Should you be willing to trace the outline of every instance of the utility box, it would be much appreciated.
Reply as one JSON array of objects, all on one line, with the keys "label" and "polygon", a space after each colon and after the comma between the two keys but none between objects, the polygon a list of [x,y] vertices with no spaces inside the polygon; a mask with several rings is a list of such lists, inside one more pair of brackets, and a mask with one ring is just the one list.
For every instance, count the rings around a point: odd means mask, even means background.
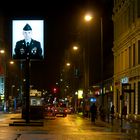
[{"label": "utility box", "polygon": [[[36,90],[30,90],[30,98],[29,102],[30,100],[29,113],[29,119],[32,120],[37,120],[44,119],[44,107],[42,101],[41,94],[42,93]],[[22,118],[25,119],[26,119],[26,107],[27,106],[23,105],[22,110]]]},{"label": "utility box", "polygon": [[33,120],[37,120],[44,119],[44,110],[43,106],[30,106],[30,119]]}]

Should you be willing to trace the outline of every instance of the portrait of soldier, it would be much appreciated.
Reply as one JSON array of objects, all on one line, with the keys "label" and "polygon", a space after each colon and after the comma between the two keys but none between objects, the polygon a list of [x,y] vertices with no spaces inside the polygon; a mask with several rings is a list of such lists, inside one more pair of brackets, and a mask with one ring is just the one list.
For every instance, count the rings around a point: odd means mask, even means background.
[{"label": "portrait of soldier", "polygon": [[23,33],[24,39],[17,41],[14,49],[14,53],[13,58],[18,59],[26,59],[27,57],[31,59],[42,59],[43,55],[42,57],[42,52],[41,43],[38,41],[32,38],[32,30],[31,26],[27,23],[23,28]]}]

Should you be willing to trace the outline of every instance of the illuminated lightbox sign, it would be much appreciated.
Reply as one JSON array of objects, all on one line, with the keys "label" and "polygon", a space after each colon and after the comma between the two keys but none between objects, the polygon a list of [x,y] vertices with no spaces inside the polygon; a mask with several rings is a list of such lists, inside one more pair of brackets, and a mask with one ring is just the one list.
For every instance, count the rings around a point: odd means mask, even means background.
[{"label": "illuminated lightbox sign", "polygon": [[39,59],[43,59],[44,57],[44,20],[29,20],[25,19],[18,20],[20,19],[15,19],[13,20],[12,21],[12,48],[11,50],[12,54],[11,54],[13,59],[21,59],[19,60],[26,59],[27,57],[30,58],[32,60]]},{"label": "illuminated lightbox sign", "polygon": [[128,77],[125,77],[121,79],[121,83],[128,83],[129,82]]},{"label": "illuminated lightbox sign", "polygon": [[82,99],[83,97],[83,90],[78,90],[78,99]]}]

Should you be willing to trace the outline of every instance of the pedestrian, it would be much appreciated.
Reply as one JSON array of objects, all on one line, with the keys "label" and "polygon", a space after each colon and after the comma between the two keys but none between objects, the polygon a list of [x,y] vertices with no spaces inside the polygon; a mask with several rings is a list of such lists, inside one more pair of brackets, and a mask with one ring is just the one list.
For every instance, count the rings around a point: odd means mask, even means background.
[{"label": "pedestrian", "polygon": [[41,43],[38,41],[33,39],[32,36],[32,30],[31,26],[27,23],[23,28],[23,33],[24,39],[17,41],[14,49],[14,53],[13,58],[16,59],[26,59],[28,57],[31,59],[41,59],[43,58],[42,53]]},{"label": "pedestrian", "polygon": [[96,103],[93,103],[90,108],[91,118],[91,122],[94,122],[95,124],[95,121],[97,113],[97,108],[95,104]]},{"label": "pedestrian", "polygon": [[114,115],[114,105],[112,105],[111,110],[111,115],[115,116]]},{"label": "pedestrian", "polygon": [[88,119],[90,115],[89,110],[90,112],[90,106],[91,105],[87,104],[85,106],[85,115]]},{"label": "pedestrian", "polygon": [[112,105],[110,113],[111,113],[111,122],[113,126],[114,115],[115,111],[114,110],[114,105]]},{"label": "pedestrian", "polygon": [[125,104],[122,110],[122,114],[124,117],[124,119],[126,119],[127,111],[127,106]]},{"label": "pedestrian", "polygon": [[106,115],[104,107],[101,105],[99,109],[100,113],[100,119],[103,121],[105,121],[106,117]]}]

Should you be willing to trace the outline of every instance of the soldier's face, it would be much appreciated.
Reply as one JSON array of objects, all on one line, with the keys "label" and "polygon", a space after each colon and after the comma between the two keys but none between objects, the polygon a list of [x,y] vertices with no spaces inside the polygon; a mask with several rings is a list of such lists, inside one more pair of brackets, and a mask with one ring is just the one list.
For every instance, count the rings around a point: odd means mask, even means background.
[{"label": "soldier's face", "polygon": [[28,31],[23,31],[23,33],[25,40],[27,40],[31,39],[32,33],[32,31],[30,30]]}]

